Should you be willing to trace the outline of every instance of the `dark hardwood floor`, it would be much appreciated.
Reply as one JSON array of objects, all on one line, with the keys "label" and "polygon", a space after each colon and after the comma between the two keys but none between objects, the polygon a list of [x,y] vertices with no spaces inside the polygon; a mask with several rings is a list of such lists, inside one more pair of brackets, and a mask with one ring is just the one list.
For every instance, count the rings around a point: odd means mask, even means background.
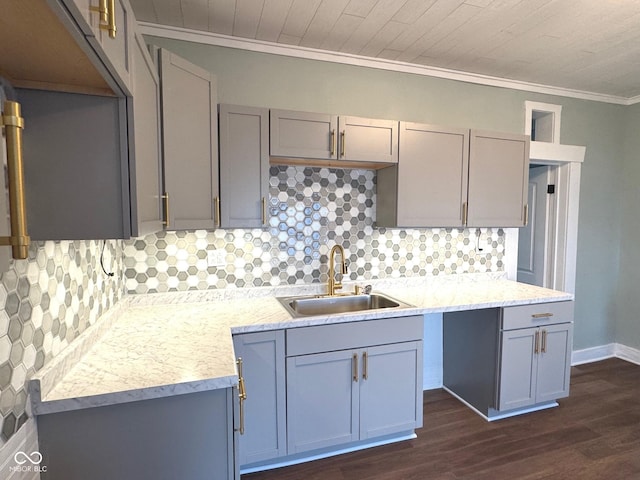
[{"label": "dark hardwood floor", "polygon": [[424,427],[417,431],[417,439],[265,472],[243,475],[242,480],[444,480],[470,479],[475,480],[528,479],[630,480],[640,479],[640,366],[617,359],[611,359],[572,368],[571,397],[559,401],[560,407],[489,423],[442,390],[427,391],[424,395]]}]

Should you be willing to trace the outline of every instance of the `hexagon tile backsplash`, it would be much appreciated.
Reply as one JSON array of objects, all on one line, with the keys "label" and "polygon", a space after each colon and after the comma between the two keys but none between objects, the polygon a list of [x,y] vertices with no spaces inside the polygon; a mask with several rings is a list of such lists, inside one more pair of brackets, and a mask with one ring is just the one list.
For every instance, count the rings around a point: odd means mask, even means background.
[{"label": "hexagon tile backsplash", "polygon": [[[202,289],[327,282],[327,257],[331,246],[336,243],[342,244],[347,252],[350,280],[365,280],[375,278],[503,271],[504,233],[502,229],[482,229],[479,241],[475,229],[374,229],[376,176],[373,170],[338,169],[284,166],[271,166],[270,171],[269,227],[264,229],[166,232],[124,242],[125,289],[131,293],[146,293]],[[209,266],[207,260],[210,250],[224,250],[225,266]],[[476,247],[478,240],[483,248],[482,253]]]},{"label": "hexagon tile backsplash", "polygon": [[[0,447],[26,420],[25,406],[27,399],[26,381],[39,370],[94,322],[104,312],[117,303],[124,294],[122,275],[106,276],[99,264],[103,243],[95,241],[64,241],[60,242],[32,242],[27,260],[12,261],[9,270],[0,276]],[[107,241],[104,257],[105,266],[113,271],[122,272],[122,241]]]}]

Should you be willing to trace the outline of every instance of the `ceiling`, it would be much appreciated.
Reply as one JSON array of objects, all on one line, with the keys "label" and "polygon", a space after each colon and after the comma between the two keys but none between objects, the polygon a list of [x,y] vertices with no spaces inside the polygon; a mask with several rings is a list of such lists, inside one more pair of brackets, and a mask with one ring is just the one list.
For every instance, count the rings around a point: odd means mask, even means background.
[{"label": "ceiling", "polygon": [[255,40],[420,65],[600,94],[632,100],[640,94],[640,0],[130,0],[138,21]]}]

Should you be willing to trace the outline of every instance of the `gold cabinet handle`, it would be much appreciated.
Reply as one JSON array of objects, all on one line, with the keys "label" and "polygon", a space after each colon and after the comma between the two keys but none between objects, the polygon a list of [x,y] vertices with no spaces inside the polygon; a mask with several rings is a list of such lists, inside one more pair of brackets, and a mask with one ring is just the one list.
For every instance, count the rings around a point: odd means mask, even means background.
[{"label": "gold cabinet handle", "polygon": [[115,9],[115,0],[108,0],[108,17],[109,15],[107,29],[109,33],[109,37],[113,39],[116,38],[116,34],[117,30],[116,26]]},{"label": "gold cabinet handle", "polygon": [[546,353],[547,341],[547,331],[543,329],[542,332],[541,352],[542,353]]},{"label": "gold cabinet handle", "polygon": [[548,313],[544,313],[532,314],[532,318],[536,319],[541,318],[553,317],[553,313],[547,312]]},{"label": "gold cabinet handle", "polygon": [[528,205],[527,203],[524,207],[524,226],[526,227],[528,224]]},{"label": "gold cabinet handle", "polygon": [[165,217],[163,221],[163,225],[168,228],[170,225],[170,217],[169,196],[168,192],[165,192],[161,197],[163,200]]},{"label": "gold cabinet handle", "polygon": [[220,227],[221,223],[221,215],[220,202],[220,198],[218,197],[214,197],[214,203],[215,213],[214,226],[216,227]]},{"label": "gold cabinet handle", "polygon": [[6,139],[9,200],[11,235],[7,237],[0,237],[0,245],[12,246],[12,258],[17,259],[28,259],[28,247],[30,243],[30,238],[27,231],[27,225],[24,182],[22,139],[22,131],[24,127],[24,120],[21,115],[21,107],[19,103],[6,100],[4,104],[4,113],[0,118],[0,126],[4,126]]},{"label": "gold cabinet handle", "polygon": [[468,222],[468,203],[466,202],[464,202],[462,206],[462,220],[463,226],[466,226]]},{"label": "gold cabinet handle", "polygon": [[245,416],[244,403],[247,398],[245,383],[243,375],[243,362],[242,358],[238,358],[236,362],[237,363],[239,380],[238,379],[239,399],[239,426],[238,430],[241,436],[245,431]]},{"label": "gold cabinet handle", "polygon": [[363,379],[366,380],[368,379],[368,353],[365,351],[362,356],[363,366]]},{"label": "gold cabinet handle", "polygon": [[[108,24],[109,20],[109,16],[107,4],[107,0],[99,0],[99,6],[90,6],[89,9],[91,12],[95,12],[100,14],[100,20],[101,24],[105,24]],[[104,27],[101,25],[100,28]],[[107,25],[104,26],[108,28]]]},{"label": "gold cabinet handle", "polygon": [[340,134],[340,146],[341,150],[340,151],[340,155],[341,157],[345,157],[345,145],[346,131],[343,130]]},{"label": "gold cabinet handle", "polygon": [[335,129],[332,129],[330,133],[330,157],[333,157],[335,154],[335,144],[336,140]]},{"label": "gold cabinet handle", "polygon": [[535,332],[534,347],[534,354],[538,354],[539,352],[539,337],[540,332],[538,331]]},{"label": "gold cabinet handle", "polygon": [[358,382],[358,357],[357,353],[354,353],[352,357],[352,366],[353,380],[354,382]]},{"label": "gold cabinet handle", "polygon": [[267,204],[266,197],[262,197],[262,224],[263,226],[266,225],[267,221]]}]

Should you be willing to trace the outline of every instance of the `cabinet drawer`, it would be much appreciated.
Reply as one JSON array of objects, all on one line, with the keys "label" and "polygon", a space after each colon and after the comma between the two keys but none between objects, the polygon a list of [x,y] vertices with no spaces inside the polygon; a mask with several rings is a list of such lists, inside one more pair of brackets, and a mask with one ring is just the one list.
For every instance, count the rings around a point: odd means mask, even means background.
[{"label": "cabinet drawer", "polygon": [[423,336],[423,316],[412,316],[362,321],[288,329],[286,333],[286,356],[302,355],[394,343],[416,340],[421,340]]},{"label": "cabinet drawer", "polygon": [[502,308],[502,330],[508,330],[534,327],[544,325],[571,322],[573,321],[573,301],[546,303]]}]

